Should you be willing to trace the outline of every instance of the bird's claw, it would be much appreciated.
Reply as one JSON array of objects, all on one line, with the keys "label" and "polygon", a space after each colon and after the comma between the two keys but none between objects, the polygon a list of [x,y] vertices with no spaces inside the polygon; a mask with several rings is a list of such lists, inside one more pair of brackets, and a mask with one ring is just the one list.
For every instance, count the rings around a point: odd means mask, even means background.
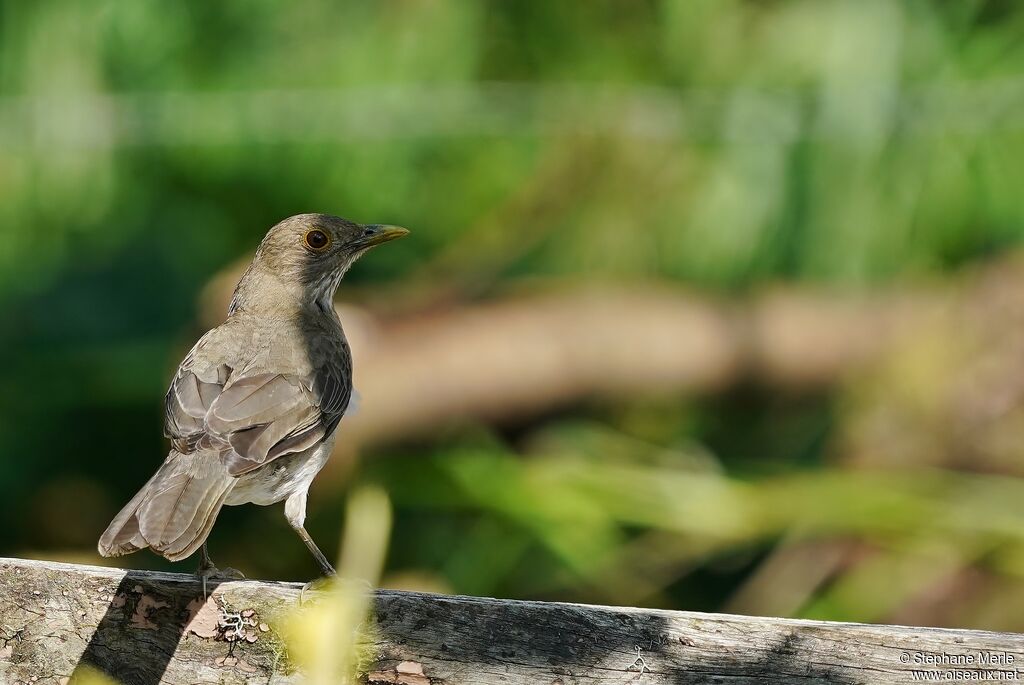
[{"label": "bird's claw", "polygon": [[216,575],[221,578],[229,580],[245,580],[246,576],[240,571],[231,567],[227,567],[227,568],[220,570]]},{"label": "bird's claw", "polygon": [[245,580],[245,575],[236,569],[232,568],[219,569],[211,564],[202,564],[197,571],[197,576],[201,579],[204,599],[208,599],[209,595],[207,588],[207,580],[213,580],[223,581],[226,580]]},{"label": "bird's claw", "polygon": [[333,576],[328,576],[315,579],[304,584],[300,590],[299,601],[300,606],[304,605],[306,601],[306,592],[321,592],[330,589],[334,584],[337,579]]}]

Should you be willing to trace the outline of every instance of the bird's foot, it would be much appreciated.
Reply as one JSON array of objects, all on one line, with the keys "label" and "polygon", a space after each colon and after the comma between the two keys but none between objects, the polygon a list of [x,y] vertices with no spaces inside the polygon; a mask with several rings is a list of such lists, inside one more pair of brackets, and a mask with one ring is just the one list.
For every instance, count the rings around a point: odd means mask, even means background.
[{"label": "bird's foot", "polygon": [[219,569],[211,563],[202,563],[197,571],[197,576],[201,579],[204,599],[208,599],[207,584],[208,580],[224,581],[228,580],[244,580],[245,576],[238,570],[230,567],[223,569]]},{"label": "bird's foot", "polygon": [[304,605],[306,601],[306,593],[311,592],[322,592],[330,590],[336,583],[336,576],[332,575],[315,579],[304,584],[300,590],[299,602],[300,606]]}]

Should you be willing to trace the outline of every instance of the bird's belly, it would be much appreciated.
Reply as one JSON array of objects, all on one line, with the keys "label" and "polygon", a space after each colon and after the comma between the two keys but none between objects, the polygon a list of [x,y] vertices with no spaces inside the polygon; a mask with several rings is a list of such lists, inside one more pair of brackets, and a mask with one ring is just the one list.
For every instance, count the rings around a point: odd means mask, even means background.
[{"label": "bird's belly", "polygon": [[250,503],[261,505],[269,505],[285,499],[296,492],[308,490],[311,483],[326,462],[331,452],[331,445],[322,443],[305,451],[281,457],[262,467],[239,477],[225,500],[225,505],[236,505]]}]

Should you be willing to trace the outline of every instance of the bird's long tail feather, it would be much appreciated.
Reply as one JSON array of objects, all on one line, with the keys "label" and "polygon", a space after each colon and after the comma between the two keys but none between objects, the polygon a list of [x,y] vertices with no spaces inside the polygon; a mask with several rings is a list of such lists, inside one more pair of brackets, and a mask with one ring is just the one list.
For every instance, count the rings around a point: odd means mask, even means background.
[{"label": "bird's long tail feather", "polygon": [[235,480],[225,469],[217,453],[206,451],[185,454],[172,450],[159,470],[113,520],[99,540],[98,550],[104,556],[118,556],[149,547],[172,561],[184,559],[194,553],[205,540]]}]

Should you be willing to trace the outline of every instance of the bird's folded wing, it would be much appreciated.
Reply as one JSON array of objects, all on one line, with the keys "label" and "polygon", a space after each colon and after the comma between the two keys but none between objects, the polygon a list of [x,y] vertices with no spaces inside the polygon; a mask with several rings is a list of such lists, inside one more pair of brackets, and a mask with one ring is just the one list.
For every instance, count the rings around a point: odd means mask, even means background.
[{"label": "bird's folded wing", "polygon": [[182,362],[177,371],[165,398],[165,411],[164,434],[183,452],[191,451],[205,435],[205,418],[212,404],[220,394],[232,370],[227,364],[222,364],[201,377],[194,372],[193,368],[197,355],[201,354],[214,332],[210,331],[199,340]]},{"label": "bird's folded wing", "polygon": [[179,370],[167,394],[165,402],[165,436],[174,439],[182,439],[195,441],[203,435],[206,429],[205,420],[210,407],[221,393],[225,382],[231,370],[224,364],[218,371],[218,378],[212,382],[203,381],[183,364]]},{"label": "bird's folded wing", "polygon": [[311,379],[285,374],[263,374],[240,379],[227,386],[211,405],[206,416],[207,433],[225,439],[233,448],[225,454],[225,465],[231,475],[240,475],[283,455],[304,450],[323,440],[333,431],[345,410],[350,392],[347,383],[330,367],[324,367]]},{"label": "bird's folded wing", "polygon": [[308,378],[289,374],[261,374],[214,383],[201,381],[189,370],[181,368],[168,394],[166,406],[166,432],[178,445],[190,447],[224,446],[220,453],[230,475],[239,476],[283,455],[307,449],[331,434],[346,409],[351,392],[350,387],[340,370],[327,365]]}]

